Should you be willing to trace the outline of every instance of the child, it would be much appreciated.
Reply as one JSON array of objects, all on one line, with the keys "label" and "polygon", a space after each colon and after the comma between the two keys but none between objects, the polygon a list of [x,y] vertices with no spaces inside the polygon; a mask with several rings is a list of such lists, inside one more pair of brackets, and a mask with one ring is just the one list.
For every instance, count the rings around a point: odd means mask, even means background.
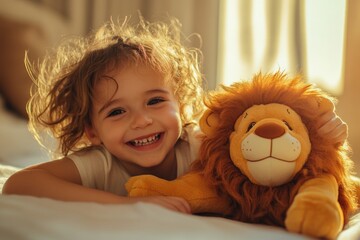
[{"label": "child", "polygon": [[[40,65],[35,88],[28,106],[28,111],[31,128],[40,141],[42,127],[50,130],[52,135],[59,141],[59,148],[63,157],[57,160],[29,167],[16,173],[10,177],[4,186],[3,193],[29,195],[44,197],[67,201],[88,201],[102,203],[130,203],[140,201],[152,202],[176,211],[190,213],[190,207],[184,199],[164,196],[141,198],[127,198],[124,186],[129,177],[141,174],[152,174],[165,179],[171,180],[184,173],[195,158],[199,147],[198,131],[194,123],[203,109],[202,100],[202,76],[200,70],[199,50],[186,48],[181,44],[179,23],[175,20],[168,25],[164,23],[149,23],[141,19],[138,25],[132,26],[126,22],[119,24],[111,22],[105,25],[89,38],[73,40],[60,46],[54,55],[49,55]],[[322,118],[323,135],[333,138],[334,143],[342,141],[346,138],[346,125],[333,112]]]}]

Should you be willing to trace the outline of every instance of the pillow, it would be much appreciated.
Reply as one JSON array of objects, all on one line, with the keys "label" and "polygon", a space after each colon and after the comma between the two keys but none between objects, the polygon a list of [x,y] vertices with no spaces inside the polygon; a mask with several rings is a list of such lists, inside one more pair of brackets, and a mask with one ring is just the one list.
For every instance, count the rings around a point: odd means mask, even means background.
[{"label": "pillow", "polygon": [[[0,155],[0,164],[9,165],[21,168],[31,165],[43,162],[48,161],[50,157],[50,153],[46,150],[40,146],[28,129],[27,120],[19,117],[6,109],[5,110],[3,100],[0,96],[0,144],[1,148]],[[56,141],[49,137],[48,142],[49,146],[56,146]]]},{"label": "pillow", "polygon": [[30,96],[31,79],[27,73],[24,63],[25,51],[28,50],[29,57],[31,61],[36,61],[42,54],[44,47],[47,43],[45,39],[44,35],[38,26],[23,22],[19,22],[5,18],[0,16],[0,30],[1,34],[0,55],[0,94],[4,99],[6,106],[25,119],[27,117],[26,110],[26,104]]}]

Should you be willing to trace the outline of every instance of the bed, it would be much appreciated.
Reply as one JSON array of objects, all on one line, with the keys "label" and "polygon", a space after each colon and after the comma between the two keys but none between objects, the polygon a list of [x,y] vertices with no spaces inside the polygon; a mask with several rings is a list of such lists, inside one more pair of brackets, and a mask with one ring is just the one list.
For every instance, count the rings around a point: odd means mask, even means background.
[{"label": "bed", "polygon": [[[0,239],[155,239],[159,240],[164,239],[266,239],[283,239],[290,240],[311,239],[302,235],[290,233],[282,228],[238,222],[218,217],[187,215],[171,211],[158,206],[146,203],[142,203],[123,205],[107,205],[92,203],[65,202],[48,199],[25,196],[7,195],[0,195]],[[48,155],[37,143],[27,129],[27,124],[26,120],[17,116],[5,109],[4,104],[0,100],[0,132],[1,140],[0,145],[2,150],[0,154],[0,190],[9,175],[20,169],[29,165],[48,160]],[[353,216],[352,221],[337,238],[340,240],[360,239],[360,213]]]}]

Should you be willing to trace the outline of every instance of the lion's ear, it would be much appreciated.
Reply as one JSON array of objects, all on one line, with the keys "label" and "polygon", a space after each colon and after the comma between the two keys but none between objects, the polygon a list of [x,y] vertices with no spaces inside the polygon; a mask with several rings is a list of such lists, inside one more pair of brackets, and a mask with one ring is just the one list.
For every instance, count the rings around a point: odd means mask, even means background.
[{"label": "lion's ear", "polygon": [[211,136],[215,133],[216,129],[219,124],[219,115],[213,112],[209,109],[207,109],[203,114],[199,122],[200,127],[203,133],[208,136]]}]

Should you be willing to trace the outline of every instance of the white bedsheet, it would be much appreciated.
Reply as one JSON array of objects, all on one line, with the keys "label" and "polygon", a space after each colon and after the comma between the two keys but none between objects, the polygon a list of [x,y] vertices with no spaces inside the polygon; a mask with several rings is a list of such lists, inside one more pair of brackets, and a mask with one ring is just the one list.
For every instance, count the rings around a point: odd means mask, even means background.
[{"label": "white bedsheet", "polygon": [[209,240],[214,239],[218,240],[235,239],[284,239],[291,240],[310,239],[304,236],[289,233],[280,228],[243,223],[215,217],[204,217],[181,214],[155,205],[143,203],[124,205],[104,205],[92,203],[73,203],[30,197],[1,195],[0,200],[0,227],[1,239],[101,239],[154,239],[158,240],[165,239],[204,239]]},{"label": "white bedsheet", "polygon": [[[114,205],[106,205],[90,203],[63,202],[54,200],[24,196],[6,195],[0,195],[0,233],[1,239],[57,239],[61,240],[68,239],[108,239],[150,239],[163,240],[176,239],[187,240],[194,239],[219,240],[236,239],[299,240],[312,239],[305,236],[291,233],[281,228],[262,225],[249,224],[216,217],[207,217],[187,215],[171,211],[156,205],[145,203]],[[355,240],[360,239],[360,216],[357,217],[358,223],[340,234],[338,240]]]}]

